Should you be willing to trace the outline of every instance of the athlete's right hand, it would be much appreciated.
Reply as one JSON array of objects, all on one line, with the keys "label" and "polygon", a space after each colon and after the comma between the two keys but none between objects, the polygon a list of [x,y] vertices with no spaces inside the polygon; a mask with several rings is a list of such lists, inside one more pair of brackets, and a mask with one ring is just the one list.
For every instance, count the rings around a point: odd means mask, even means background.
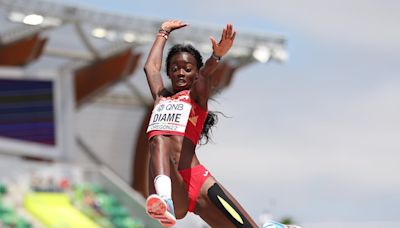
[{"label": "athlete's right hand", "polygon": [[168,20],[162,23],[160,28],[165,31],[169,33],[176,29],[179,29],[188,25],[188,24],[180,20]]}]

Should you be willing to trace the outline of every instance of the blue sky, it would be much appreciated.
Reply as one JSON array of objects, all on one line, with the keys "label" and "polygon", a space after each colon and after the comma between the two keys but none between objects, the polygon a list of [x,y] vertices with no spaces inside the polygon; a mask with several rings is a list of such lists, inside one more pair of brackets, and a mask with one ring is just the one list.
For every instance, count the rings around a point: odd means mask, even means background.
[{"label": "blue sky", "polygon": [[255,219],[263,210],[269,210],[275,217],[290,216],[302,223],[329,221],[398,221],[400,208],[400,168],[398,164],[400,159],[400,63],[400,30],[398,26],[400,19],[400,3],[395,1],[354,0],[322,1],[314,0],[292,1],[258,1],[254,0],[240,1],[153,1],[57,0],[64,2],[156,19],[179,18],[193,25],[223,26],[230,21],[238,31],[255,31],[285,35],[288,40],[289,61],[284,64],[272,63],[264,64],[256,63],[239,70],[236,75],[232,86],[216,97],[217,102],[211,102],[210,109],[221,111],[232,118],[221,118],[219,125],[214,132],[215,143],[199,148],[199,156],[214,174],[236,197]]}]

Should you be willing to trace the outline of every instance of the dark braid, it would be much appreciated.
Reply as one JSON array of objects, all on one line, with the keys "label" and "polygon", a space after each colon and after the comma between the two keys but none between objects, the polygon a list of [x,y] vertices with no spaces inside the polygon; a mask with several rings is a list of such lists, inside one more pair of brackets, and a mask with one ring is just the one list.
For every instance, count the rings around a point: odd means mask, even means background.
[{"label": "dark braid", "polygon": [[217,124],[218,120],[218,117],[217,112],[209,111],[206,118],[202,131],[200,135],[200,139],[199,143],[202,145],[204,145],[208,143],[211,139],[210,132],[211,134],[212,127],[213,127]]},{"label": "dark braid", "polygon": [[[197,65],[197,69],[200,70],[203,65],[203,60],[201,55],[199,51],[191,45],[189,44],[185,45],[179,44],[175,44],[177,45],[172,46],[169,50],[166,61],[166,73],[168,74],[169,72],[171,60],[174,55],[178,53],[185,52],[189,53],[190,54],[196,59]],[[218,121],[218,117],[216,113],[216,112],[209,111],[205,120],[203,129],[200,136],[200,144],[204,145],[208,143],[211,139],[210,132],[211,134],[211,129]]]}]

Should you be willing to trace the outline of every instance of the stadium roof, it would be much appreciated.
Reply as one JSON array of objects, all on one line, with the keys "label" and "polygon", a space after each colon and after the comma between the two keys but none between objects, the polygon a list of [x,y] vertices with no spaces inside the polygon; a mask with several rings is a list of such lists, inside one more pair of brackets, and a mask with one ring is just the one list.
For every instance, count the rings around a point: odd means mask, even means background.
[{"label": "stadium roof", "polygon": [[[158,20],[90,9],[47,1],[35,0],[0,0],[0,47],[6,47],[24,39],[35,37],[37,43],[30,48],[37,50],[26,55],[31,57],[20,64],[13,64],[22,66],[28,70],[41,70],[51,68],[61,70],[75,71],[91,64],[96,61],[109,58],[127,50],[133,50],[134,53],[141,54],[148,52],[149,46],[154,39],[154,35],[162,21]],[[237,36],[233,47],[224,59],[224,63],[235,69],[254,62],[266,63],[272,60],[283,62],[288,58],[285,49],[286,38],[280,36],[262,33],[241,32]],[[209,35],[220,37],[221,28],[217,28],[193,25],[190,29],[177,30],[170,38],[168,44],[181,43],[193,43],[205,55],[209,55],[211,51]],[[116,96],[116,92],[106,95],[102,99],[113,97],[113,100],[137,102],[138,98],[143,104],[145,98],[140,98],[140,89],[137,82],[132,84],[129,80],[125,80],[124,86],[130,91],[131,95],[127,96],[131,98],[125,99],[123,93]],[[225,87],[232,75],[228,79],[222,80],[225,84],[219,87]],[[0,65],[8,65],[1,62],[0,55]],[[133,74],[131,69],[127,74]],[[132,92],[135,97],[132,101]],[[221,70],[221,74],[227,70]]]}]

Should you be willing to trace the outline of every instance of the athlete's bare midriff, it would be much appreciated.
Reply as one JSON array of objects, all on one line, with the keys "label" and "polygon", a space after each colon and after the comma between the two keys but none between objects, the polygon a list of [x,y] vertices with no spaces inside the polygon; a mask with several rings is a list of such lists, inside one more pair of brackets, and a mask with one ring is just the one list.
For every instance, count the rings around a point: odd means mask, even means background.
[{"label": "athlete's bare midriff", "polygon": [[195,152],[196,145],[194,145],[192,141],[190,139],[186,138],[183,136],[174,135],[170,135],[169,137],[170,141],[170,155],[172,160],[179,170],[190,168],[200,164]]}]

